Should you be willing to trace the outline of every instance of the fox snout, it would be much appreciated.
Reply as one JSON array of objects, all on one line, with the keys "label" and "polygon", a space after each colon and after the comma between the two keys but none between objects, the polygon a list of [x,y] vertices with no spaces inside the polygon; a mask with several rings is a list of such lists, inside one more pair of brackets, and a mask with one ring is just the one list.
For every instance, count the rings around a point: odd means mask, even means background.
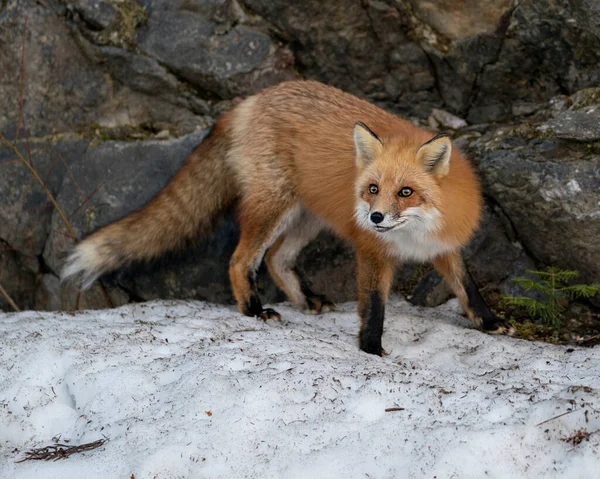
[{"label": "fox snout", "polygon": [[374,211],[369,211],[368,216],[368,222],[371,227],[377,231],[381,233],[387,231],[397,228],[403,225],[406,220],[401,214],[396,214],[389,212],[376,210]]},{"label": "fox snout", "polygon": [[380,212],[377,211],[372,213],[371,212],[370,219],[376,225],[380,223],[384,220],[384,214],[383,214]]}]

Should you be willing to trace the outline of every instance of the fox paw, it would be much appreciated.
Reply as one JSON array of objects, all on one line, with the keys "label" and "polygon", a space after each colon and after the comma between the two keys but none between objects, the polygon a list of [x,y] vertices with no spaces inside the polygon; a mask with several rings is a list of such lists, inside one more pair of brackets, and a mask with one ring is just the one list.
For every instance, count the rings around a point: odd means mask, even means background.
[{"label": "fox paw", "polygon": [[364,352],[378,356],[382,356],[384,353],[381,342],[381,337],[376,336],[368,333],[369,332],[361,332],[359,335],[359,348]]},{"label": "fox paw", "polygon": [[324,295],[314,295],[312,296],[307,296],[306,301],[308,308],[308,313],[311,314],[316,315],[335,310],[335,304],[331,301]]},{"label": "fox paw", "polygon": [[492,320],[486,320],[482,321],[482,327],[485,332],[489,334],[496,335],[504,335],[513,337],[517,335],[517,330],[511,325],[506,321],[495,316]]},{"label": "fox paw", "polygon": [[258,316],[262,320],[266,321],[270,319],[277,320],[281,320],[281,316],[278,312],[273,309],[269,308],[264,308]]}]

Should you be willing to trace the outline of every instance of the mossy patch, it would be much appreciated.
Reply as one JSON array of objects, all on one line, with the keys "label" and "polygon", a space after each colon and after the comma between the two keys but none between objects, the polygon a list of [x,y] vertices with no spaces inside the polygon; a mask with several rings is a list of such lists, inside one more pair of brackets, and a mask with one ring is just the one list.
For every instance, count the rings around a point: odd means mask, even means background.
[{"label": "mossy patch", "polygon": [[157,130],[147,125],[136,125],[138,126],[127,125],[109,128],[96,124],[85,124],[78,127],[75,131],[79,137],[92,140],[90,145],[94,146],[105,141],[130,141],[148,139],[156,139]]},{"label": "mossy patch", "polygon": [[132,0],[108,0],[115,11],[114,19],[108,27],[99,31],[84,30],[83,32],[90,40],[99,45],[109,45],[127,49],[134,52],[137,48],[136,37],[136,28],[147,20],[147,12],[145,7]]},{"label": "mossy patch", "polygon": [[565,318],[561,327],[555,328],[544,324],[540,321],[532,318],[524,309],[502,303],[502,296],[498,290],[493,289],[488,291],[481,291],[484,298],[493,311],[500,316],[508,320],[518,332],[519,338],[531,341],[540,341],[555,344],[584,346],[589,347],[600,344],[600,337],[589,341],[585,338],[593,338],[600,333],[600,310],[588,304],[578,303],[565,314]]},{"label": "mossy patch", "polygon": [[540,122],[526,122],[521,124],[520,124],[510,131],[511,135],[519,136],[527,140],[551,138],[555,137],[554,131],[549,127]]},{"label": "mossy patch", "polygon": [[531,341],[541,341],[556,344],[562,343],[559,331],[548,326],[541,325],[528,320],[521,322],[513,318],[508,321],[517,330],[520,338]]},{"label": "mossy patch", "polygon": [[600,104],[600,87],[594,87],[590,88],[583,89],[575,93],[571,98],[572,102],[571,109],[578,109],[586,107]]}]

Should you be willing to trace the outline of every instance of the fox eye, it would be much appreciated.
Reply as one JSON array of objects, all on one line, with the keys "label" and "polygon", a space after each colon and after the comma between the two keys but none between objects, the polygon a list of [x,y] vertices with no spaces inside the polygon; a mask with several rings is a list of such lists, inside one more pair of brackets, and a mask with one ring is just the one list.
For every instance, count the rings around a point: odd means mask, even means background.
[{"label": "fox eye", "polygon": [[378,186],[375,184],[371,184],[369,187],[369,193],[373,194],[377,194],[379,190]]},{"label": "fox eye", "polygon": [[413,191],[410,187],[404,187],[399,191],[398,195],[402,197],[408,197],[412,195]]}]

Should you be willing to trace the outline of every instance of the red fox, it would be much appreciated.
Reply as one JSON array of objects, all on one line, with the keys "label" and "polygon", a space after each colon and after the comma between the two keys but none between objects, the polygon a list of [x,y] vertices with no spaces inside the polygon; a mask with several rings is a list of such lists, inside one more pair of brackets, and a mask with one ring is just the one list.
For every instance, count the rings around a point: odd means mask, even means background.
[{"label": "red fox", "polygon": [[63,279],[79,278],[85,288],[100,276],[133,261],[147,260],[184,245],[187,241],[209,232],[224,210],[236,204],[241,231],[240,241],[230,261],[230,280],[240,313],[265,319],[280,317],[276,311],[261,305],[254,276],[264,256],[272,278],[294,304],[316,314],[335,308],[326,297],[314,293],[292,268],[300,251],[325,227],[351,242],[358,256],[358,291],[360,323],[359,346],[366,353],[381,355],[385,305],[396,264],[403,260],[431,261],[452,288],[470,320],[490,333],[513,334],[513,330],[489,310],[462,262],[461,248],[468,243],[479,224],[482,208],[481,186],[472,166],[452,144],[449,136],[432,134],[369,103],[337,89],[312,81],[294,81],[277,84],[243,101],[219,119],[213,129],[189,157],[170,183],[147,205],[123,219],[98,230],[77,245],[65,264]]}]

